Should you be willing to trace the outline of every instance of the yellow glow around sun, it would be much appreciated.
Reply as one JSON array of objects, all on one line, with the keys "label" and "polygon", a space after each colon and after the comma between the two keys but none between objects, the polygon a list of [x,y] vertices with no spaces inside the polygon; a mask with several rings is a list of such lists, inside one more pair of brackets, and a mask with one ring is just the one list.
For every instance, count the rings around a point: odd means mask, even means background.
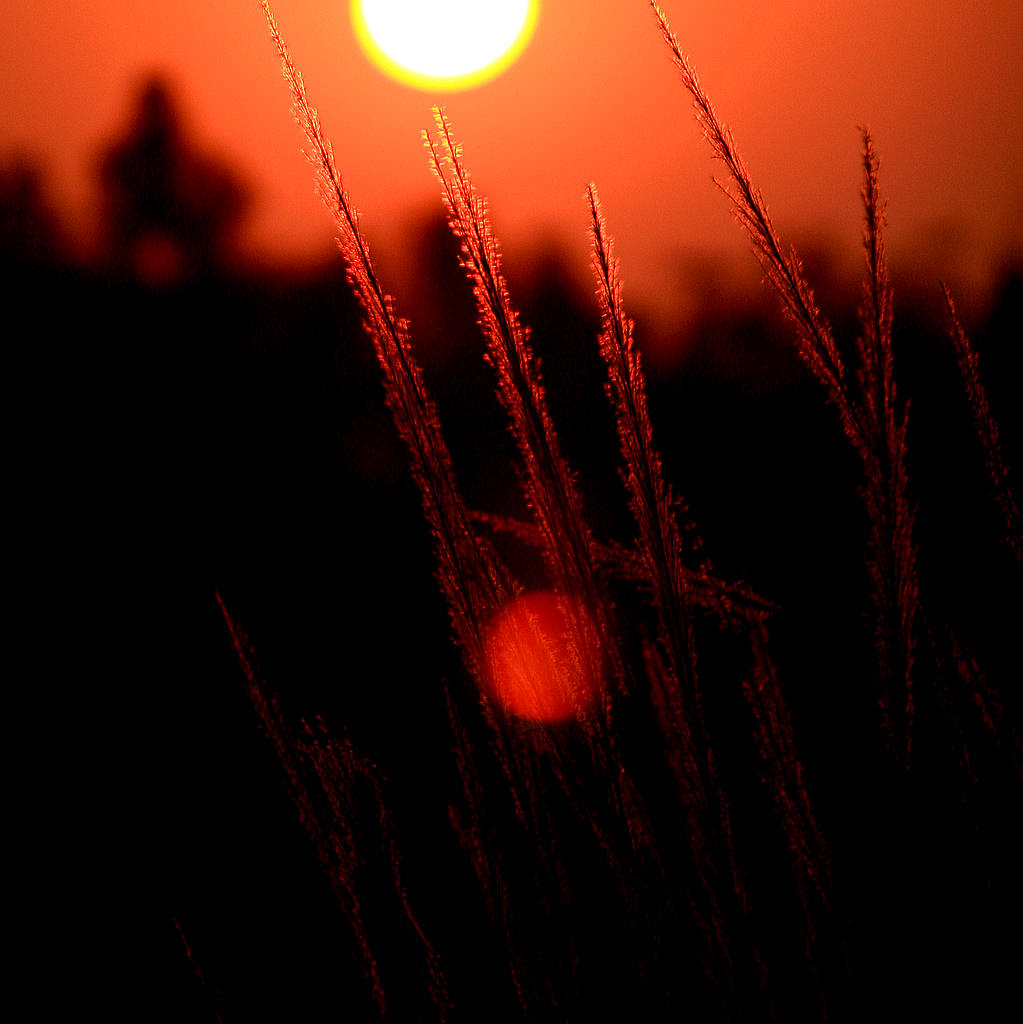
[{"label": "yellow glow around sun", "polygon": [[451,91],[471,88],[494,78],[514,62],[528,43],[536,21],[538,0],[352,0],[352,18],[361,45],[374,62],[388,74],[406,84],[429,91]]}]

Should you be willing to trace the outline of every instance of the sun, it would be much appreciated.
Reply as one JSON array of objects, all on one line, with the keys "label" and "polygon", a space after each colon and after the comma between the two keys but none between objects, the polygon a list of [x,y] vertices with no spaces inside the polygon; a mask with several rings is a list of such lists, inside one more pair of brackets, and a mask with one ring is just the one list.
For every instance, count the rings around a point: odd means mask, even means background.
[{"label": "sun", "polygon": [[496,77],[514,62],[528,43],[536,23],[539,0],[352,0],[352,18],[358,38],[367,55],[387,74],[408,85],[428,91],[454,91],[472,88]]}]

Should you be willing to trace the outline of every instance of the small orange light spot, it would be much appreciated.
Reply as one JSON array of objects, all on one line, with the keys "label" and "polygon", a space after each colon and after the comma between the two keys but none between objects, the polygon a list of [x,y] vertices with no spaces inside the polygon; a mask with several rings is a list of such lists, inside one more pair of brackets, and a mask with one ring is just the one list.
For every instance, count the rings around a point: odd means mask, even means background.
[{"label": "small orange light spot", "polygon": [[486,639],[488,684],[491,696],[508,711],[517,716],[539,722],[555,722],[571,717],[577,709],[592,703],[596,689],[597,637],[591,620],[580,602],[544,590],[521,595],[499,612],[488,628]]}]

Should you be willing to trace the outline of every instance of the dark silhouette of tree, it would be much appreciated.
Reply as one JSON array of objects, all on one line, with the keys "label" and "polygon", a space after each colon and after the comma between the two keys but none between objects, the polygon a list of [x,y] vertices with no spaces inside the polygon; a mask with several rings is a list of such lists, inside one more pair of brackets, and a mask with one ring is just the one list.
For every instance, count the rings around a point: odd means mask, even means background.
[{"label": "dark silhouette of tree", "polygon": [[65,259],[66,243],[43,187],[42,176],[37,166],[22,157],[16,157],[0,168],[0,259],[4,264],[38,268],[57,265]]},{"label": "dark silhouette of tree", "polygon": [[211,275],[228,264],[233,236],[247,205],[247,191],[232,171],[199,150],[188,139],[168,83],[154,75],[140,89],[130,124],[121,138],[113,142],[102,156],[99,173],[103,196],[104,231],[108,257],[115,268],[145,280],[160,281]]}]

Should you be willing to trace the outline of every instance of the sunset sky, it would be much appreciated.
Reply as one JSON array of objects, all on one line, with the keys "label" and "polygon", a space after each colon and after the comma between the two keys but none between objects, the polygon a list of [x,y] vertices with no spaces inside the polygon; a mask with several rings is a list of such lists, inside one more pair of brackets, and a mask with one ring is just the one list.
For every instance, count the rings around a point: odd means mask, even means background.
[{"label": "sunset sky", "polygon": [[[277,0],[274,12],[336,149],[337,161],[386,273],[399,282],[402,268],[391,254],[410,224],[441,208],[420,138],[436,99],[445,103],[509,255],[559,245],[582,276],[587,266],[585,183],[598,183],[634,305],[685,305],[685,259],[696,253],[740,255],[745,244],[710,179],[719,171],[709,156],[645,0],[542,0],[535,35],[520,59],[498,79],[471,91],[434,96],[391,81],[369,63],[356,41],[347,0]],[[827,247],[848,268],[859,259],[859,124],[870,123],[882,158],[882,184],[888,199],[892,263],[971,286],[1023,250],[1023,6],[1016,0],[796,0],[778,5],[736,0],[727,5],[665,0],[663,7],[789,240]],[[156,70],[172,79],[186,123],[202,148],[233,165],[253,192],[245,249],[258,260],[311,260],[330,252],[331,223],[316,199],[273,47],[256,0],[188,0],[141,7],[126,0],[38,0],[11,5],[0,49],[5,84],[0,99],[0,162],[22,154],[40,165],[54,205],[80,240],[94,232],[98,149],[124,129],[139,79]]]}]

